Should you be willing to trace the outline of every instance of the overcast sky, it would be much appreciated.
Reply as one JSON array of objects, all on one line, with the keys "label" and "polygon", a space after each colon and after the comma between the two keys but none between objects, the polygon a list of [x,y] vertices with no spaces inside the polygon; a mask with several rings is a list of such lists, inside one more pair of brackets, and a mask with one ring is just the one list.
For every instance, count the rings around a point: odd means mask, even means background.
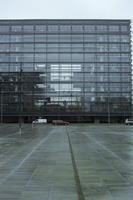
[{"label": "overcast sky", "polygon": [[133,19],[133,0],[0,0],[0,19],[27,19],[25,18],[32,19],[65,19],[100,19],[104,18],[111,19]]}]

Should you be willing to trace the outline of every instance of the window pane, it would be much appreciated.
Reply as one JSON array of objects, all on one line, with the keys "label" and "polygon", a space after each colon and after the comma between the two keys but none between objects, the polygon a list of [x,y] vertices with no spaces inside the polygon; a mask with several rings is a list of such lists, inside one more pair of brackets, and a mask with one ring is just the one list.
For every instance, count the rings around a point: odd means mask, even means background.
[{"label": "window pane", "polygon": [[107,26],[105,25],[97,25],[96,27],[98,32],[102,32],[107,31]]},{"label": "window pane", "polygon": [[34,40],[34,35],[23,35],[23,42],[33,42]]},{"label": "window pane", "polygon": [[109,27],[109,31],[114,32],[118,32],[119,30],[119,26],[115,25],[110,25]]},{"label": "window pane", "polygon": [[23,27],[23,31],[26,32],[32,32],[34,29],[33,25],[24,25]]},{"label": "window pane", "polygon": [[45,42],[46,40],[46,35],[40,35],[42,34],[38,35],[36,33],[35,38],[35,42]]},{"label": "window pane", "polygon": [[9,44],[1,44],[0,47],[0,52],[8,52],[9,50]]},{"label": "window pane", "polygon": [[10,41],[13,42],[22,42],[22,36],[20,35],[11,35]]},{"label": "window pane", "polygon": [[59,54],[53,53],[49,54],[47,54],[47,61],[50,62],[58,62],[59,58]]},{"label": "window pane", "polygon": [[59,36],[57,35],[48,35],[47,37],[47,41],[50,42],[58,42],[59,38]]},{"label": "window pane", "polygon": [[126,26],[121,26],[121,31],[124,32],[128,31],[128,27]]},{"label": "window pane", "polygon": [[129,42],[130,40],[129,41],[129,36],[125,35],[121,35],[121,42]]},{"label": "window pane", "polygon": [[9,35],[0,35],[0,43],[10,42],[9,41]]},{"label": "window pane", "polygon": [[118,35],[109,35],[109,42],[120,42],[120,36]]},{"label": "window pane", "polygon": [[7,64],[2,64],[4,63],[0,64],[0,72],[8,72],[9,70],[9,65]]},{"label": "window pane", "polygon": [[97,41],[100,42],[107,42],[108,40],[107,35],[97,35]]},{"label": "window pane", "polygon": [[0,32],[9,32],[9,26],[3,26],[5,25],[1,26],[0,27]]},{"label": "window pane", "polygon": [[48,25],[48,32],[58,32],[58,26],[56,25]]},{"label": "window pane", "polygon": [[35,51],[38,52],[45,52],[46,50],[46,44],[37,44],[36,42],[35,47]]},{"label": "window pane", "polygon": [[23,51],[26,52],[34,52],[34,44],[24,44],[23,47]]},{"label": "window pane", "polygon": [[84,27],[84,31],[87,32],[95,32],[95,26],[93,25],[85,25]]},{"label": "window pane", "polygon": [[96,35],[84,35],[84,41],[87,42],[91,42],[96,41]]},{"label": "window pane", "polygon": [[46,62],[46,54],[45,54],[37,53],[39,54],[35,54],[35,62]]},{"label": "window pane", "polygon": [[46,25],[36,25],[35,27],[35,31],[38,32],[46,32]]},{"label": "window pane", "polygon": [[11,31],[14,32],[21,32],[22,28],[22,26],[20,26],[14,25],[16,26],[11,26]]},{"label": "window pane", "polygon": [[71,40],[71,35],[60,35],[60,42],[70,42]]},{"label": "window pane", "polygon": [[72,35],[72,42],[83,42],[83,35]]},{"label": "window pane", "polygon": [[81,25],[72,25],[72,32],[83,32],[83,26]]},{"label": "window pane", "polygon": [[69,25],[60,25],[60,31],[63,32],[71,32],[71,26]]},{"label": "window pane", "polygon": [[22,50],[22,44],[11,44],[10,47],[10,51],[15,52],[21,52]]}]

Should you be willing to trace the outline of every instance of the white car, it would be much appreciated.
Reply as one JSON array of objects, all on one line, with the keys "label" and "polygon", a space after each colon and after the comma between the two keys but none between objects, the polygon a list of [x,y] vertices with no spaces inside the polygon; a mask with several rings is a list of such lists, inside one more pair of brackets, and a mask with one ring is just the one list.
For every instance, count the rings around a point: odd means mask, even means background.
[{"label": "white car", "polygon": [[46,124],[47,123],[47,119],[37,119],[32,122],[34,124]]},{"label": "white car", "polygon": [[133,119],[126,119],[125,122],[126,125],[133,125]]}]

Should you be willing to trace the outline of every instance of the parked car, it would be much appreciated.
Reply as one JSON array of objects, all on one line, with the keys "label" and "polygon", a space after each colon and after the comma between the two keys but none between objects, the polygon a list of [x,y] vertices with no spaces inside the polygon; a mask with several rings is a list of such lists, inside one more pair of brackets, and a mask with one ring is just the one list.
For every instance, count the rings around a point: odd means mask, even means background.
[{"label": "parked car", "polygon": [[133,119],[126,119],[125,122],[126,125],[133,125]]},{"label": "parked car", "polygon": [[47,123],[47,119],[37,119],[32,122],[34,124],[46,124]]},{"label": "parked car", "polygon": [[60,120],[54,120],[53,119],[52,124],[57,125],[69,125],[70,123],[66,121]]}]

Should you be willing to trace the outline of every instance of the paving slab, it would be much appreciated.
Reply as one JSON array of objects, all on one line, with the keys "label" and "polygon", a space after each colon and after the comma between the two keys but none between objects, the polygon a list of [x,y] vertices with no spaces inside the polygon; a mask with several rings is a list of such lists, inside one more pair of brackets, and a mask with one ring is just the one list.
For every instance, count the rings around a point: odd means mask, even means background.
[{"label": "paving slab", "polygon": [[[17,125],[8,124],[0,128],[0,200],[71,200],[132,200],[133,194],[133,126],[115,125],[72,124],[69,126],[54,126],[50,125],[33,127],[30,125],[23,125],[21,137],[16,131]],[[79,194],[79,186],[82,193],[82,198]],[[6,132],[4,136],[4,128]]]}]

